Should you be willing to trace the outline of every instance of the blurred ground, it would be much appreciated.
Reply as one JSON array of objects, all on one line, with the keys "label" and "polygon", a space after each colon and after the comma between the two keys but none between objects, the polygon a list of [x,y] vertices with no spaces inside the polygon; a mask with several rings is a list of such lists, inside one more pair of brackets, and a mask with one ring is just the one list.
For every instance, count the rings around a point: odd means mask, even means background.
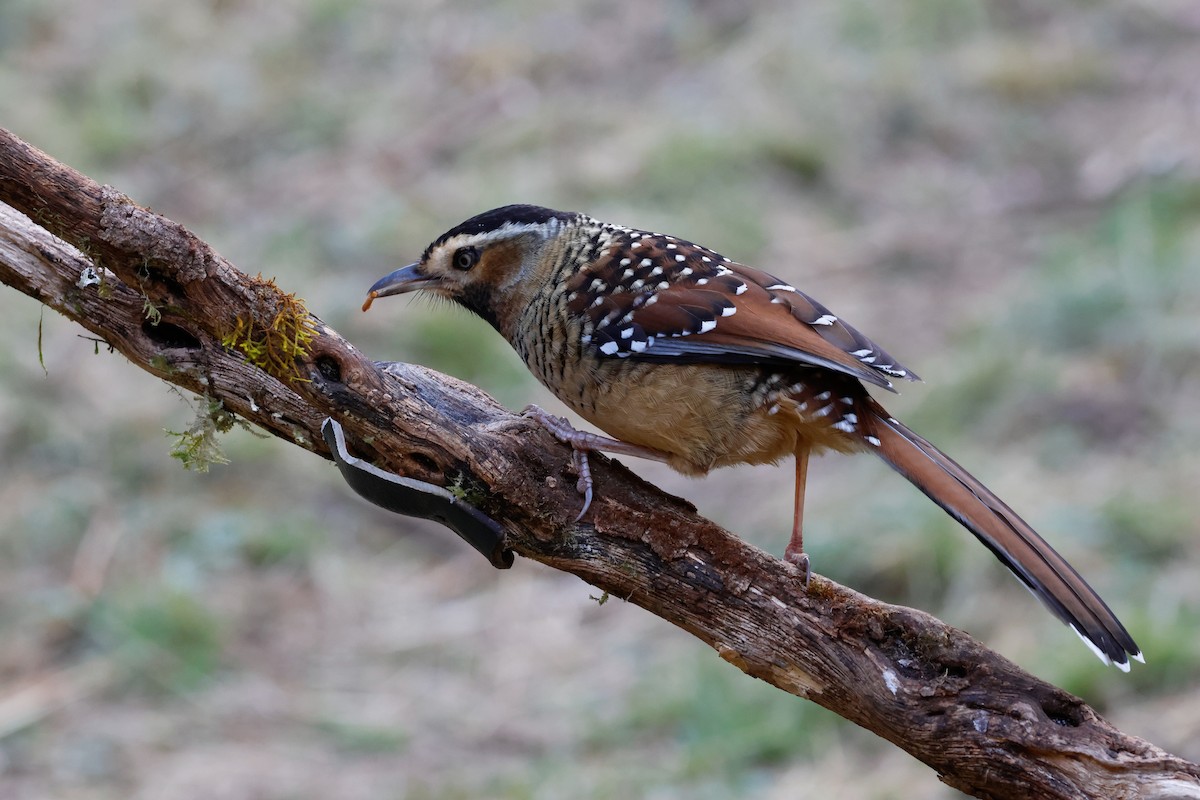
[{"label": "blurred ground", "polygon": [[[1063,3],[916,0],[742,4],[731,0],[455,3],[426,0],[212,0],[186,3],[7,0],[0,5],[0,125],[198,232],[245,271],[269,274],[372,356],[418,361],[480,384],[510,406],[550,401],[486,327],[450,310],[400,301],[357,313],[366,286],[462,218],[504,202],[535,202],[688,237],[789,279],[850,320],[926,377],[888,407],[976,472],[1050,538],[1110,600],[1148,656],[1129,677],[1101,666],[963,531],[900,479],[869,459],[822,458],[811,473],[808,541],[817,571],[876,596],[933,611],[1044,677],[1082,695],[1119,725],[1185,757],[1200,759],[1200,421],[1200,8],[1193,0]],[[684,634],[573,579],[524,562],[502,575],[440,531],[377,513],[354,499],[325,462],[238,431],[223,440],[232,464],[194,475],[170,458],[171,431],[188,427],[192,402],[79,336],[80,330],[11,290],[0,292],[0,798],[677,798],[947,798],[930,770],[842,720],[745,677]],[[790,514],[789,468],[732,469],[693,482],[638,462],[634,468],[761,546],[781,552]]]}]

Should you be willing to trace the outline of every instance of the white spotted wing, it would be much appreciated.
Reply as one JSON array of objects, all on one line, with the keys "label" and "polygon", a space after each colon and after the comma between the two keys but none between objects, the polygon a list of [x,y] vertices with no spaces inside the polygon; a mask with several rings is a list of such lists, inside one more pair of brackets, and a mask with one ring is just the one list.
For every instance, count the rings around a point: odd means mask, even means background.
[{"label": "white spotted wing", "polygon": [[602,356],[690,363],[749,363],[779,365],[788,362],[828,368],[891,389],[890,378],[919,379],[880,347],[810,297],[777,277],[732,261],[696,244],[657,234],[635,231],[617,238],[606,254],[571,279],[568,298],[570,311],[587,316],[582,343]]}]

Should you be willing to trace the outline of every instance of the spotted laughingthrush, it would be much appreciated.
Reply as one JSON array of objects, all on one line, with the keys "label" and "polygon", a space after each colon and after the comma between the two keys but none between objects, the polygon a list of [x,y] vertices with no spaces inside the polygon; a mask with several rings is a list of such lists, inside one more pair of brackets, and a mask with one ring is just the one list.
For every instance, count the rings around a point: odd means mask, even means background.
[{"label": "spotted laughingthrush", "polygon": [[1068,624],[1101,659],[1128,671],[1130,658],[1141,660],[1140,650],[1115,615],[1078,573],[1015,512],[954,461],[891,416],[867,391],[863,382],[893,391],[892,379],[917,380],[910,370],[814,299],[784,281],[682,239],[601,222],[585,215],[515,204],[476,215],[438,237],[415,263],[395,271],[373,284],[363,310],[377,297],[424,290],[456,302],[485,319],[512,345],[535,376],[569,407],[614,438],[577,431],[566,422],[531,406],[529,413],[573,448],[586,512],[593,496],[587,451],[598,450],[655,459],[687,475],[701,475],[723,465],[772,463],[790,455],[795,457],[794,530],[784,555],[809,573],[801,535],[808,455],[825,450],[875,453],[978,537],[1059,619]]}]

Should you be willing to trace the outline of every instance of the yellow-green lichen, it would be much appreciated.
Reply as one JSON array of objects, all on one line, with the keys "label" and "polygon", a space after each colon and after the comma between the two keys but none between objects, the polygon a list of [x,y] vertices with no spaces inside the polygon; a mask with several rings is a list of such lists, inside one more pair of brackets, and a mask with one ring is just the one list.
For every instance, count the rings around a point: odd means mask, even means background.
[{"label": "yellow-green lichen", "polygon": [[43,330],[44,312],[45,306],[42,306],[39,318],[37,332],[37,347],[39,363],[43,370],[44,374],[48,377],[48,370],[45,365],[43,347]]},{"label": "yellow-green lichen", "polygon": [[[268,437],[232,412],[225,408],[222,400],[205,395],[200,396],[201,404],[192,406],[195,414],[192,425],[183,432],[165,429],[166,434],[178,438],[170,453],[172,457],[178,459],[186,469],[197,472],[207,472],[211,465],[229,463],[218,441],[218,435],[229,431],[236,425],[259,439]],[[175,386],[170,389],[191,405],[190,401]]]},{"label": "yellow-green lichen", "polygon": [[143,294],[143,315],[148,322],[153,326],[157,326],[161,320],[162,316],[161,312],[157,306],[152,302],[148,295]]},{"label": "yellow-green lichen", "polygon": [[160,354],[156,354],[149,359],[148,363],[151,368],[163,374],[174,374],[178,369],[164,356]]},{"label": "yellow-green lichen", "polygon": [[477,506],[486,501],[489,497],[486,487],[481,483],[469,477],[464,473],[460,473],[452,480],[446,488],[455,498],[472,506]]},{"label": "yellow-green lichen", "polygon": [[162,316],[161,312],[158,307],[151,299],[145,288],[146,284],[151,277],[149,262],[144,261],[138,271],[137,275],[143,299],[143,307],[142,312],[144,317],[152,326],[156,326],[160,323]]},{"label": "yellow-green lichen", "polygon": [[229,463],[217,439],[217,434],[228,432],[238,421],[234,414],[225,409],[221,400],[212,398],[206,395],[203,399],[204,403],[196,409],[196,415],[191,426],[182,432],[165,429],[166,434],[178,438],[170,453],[172,457],[178,459],[186,469],[197,472],[206,473],[211,465]]},{"label": "yellow-green lichen", "polygon": [[222,335],[221,342],[224,348],[241,352],[249,362],[277,378],[287,381],[304,381],[296,362],[306,356],[310,344],[317,334],[312,319],[303,301],[292,294],[280,292],[273,281],[256,278],[255,282],[262,308],[249,319],[241,317],[236,318],[231,329]]}]

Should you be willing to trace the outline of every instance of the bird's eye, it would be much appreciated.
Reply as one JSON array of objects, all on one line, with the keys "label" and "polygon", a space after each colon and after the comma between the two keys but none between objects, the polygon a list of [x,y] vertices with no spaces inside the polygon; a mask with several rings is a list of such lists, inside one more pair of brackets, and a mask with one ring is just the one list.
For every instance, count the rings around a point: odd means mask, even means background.
[{"label": "bird's eye", "polygon": [[453,266],[458,270],[465,271],[469,270],[477,264],[480,256],[479,250],[474,247],[465,247],[459,249],[454,253],[452,261]]}]

